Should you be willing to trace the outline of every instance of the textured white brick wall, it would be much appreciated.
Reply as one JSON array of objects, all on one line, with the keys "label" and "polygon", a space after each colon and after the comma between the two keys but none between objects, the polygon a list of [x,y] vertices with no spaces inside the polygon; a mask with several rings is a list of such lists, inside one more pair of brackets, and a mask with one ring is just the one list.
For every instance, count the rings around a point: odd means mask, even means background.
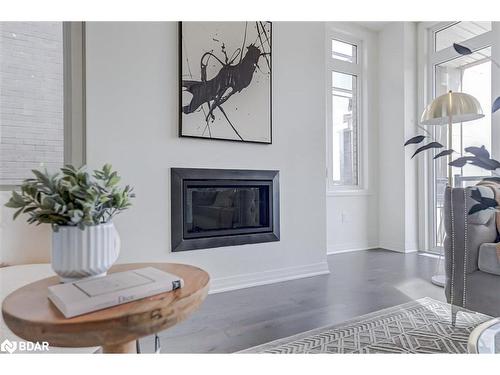
[{"label": "textured white brick wall", "polygon": [[63,55],[62,22],[0,22],[0,185],[17,184],[31,175],[30,169],[46,168],[52,171],[63,164]]}]

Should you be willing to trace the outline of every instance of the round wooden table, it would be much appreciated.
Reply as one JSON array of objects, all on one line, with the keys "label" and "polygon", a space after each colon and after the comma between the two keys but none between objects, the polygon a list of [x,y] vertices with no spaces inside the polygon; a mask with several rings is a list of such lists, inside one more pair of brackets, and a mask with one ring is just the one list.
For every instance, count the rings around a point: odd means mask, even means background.
[{"label": "round wooden table", "polygon": [[108,273],[118,272],[145,267],[154,267],[184,278],[184,287],[174,291],[164,293],[69,319],[64,317],[48,298],[48,287],[59,283],[59,277],[51,277],[27,285],[13,292],[4,299],[2,306],[2,312],[5,323],[16,335],[32,342],[45,341],[54,346],[65,347],[79,347],[102,346],[104,353],[135,353],[135,340],[139,338],[159,332],[180,322],[199,307],[207,295],[209,287],[209,277],[208,273],[194,266],[168,263],[135,263],[114,265]]}]

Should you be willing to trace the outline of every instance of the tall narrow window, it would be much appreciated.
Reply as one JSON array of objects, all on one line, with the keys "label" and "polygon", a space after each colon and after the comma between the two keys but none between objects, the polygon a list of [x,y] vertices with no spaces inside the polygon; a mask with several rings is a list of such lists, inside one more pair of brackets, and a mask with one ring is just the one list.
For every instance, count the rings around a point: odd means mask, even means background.
[{"label": "tall narrow window", "polygon": [[329,127],[328,131],[329,137],[329,150],[328,172],[329,186],[333,189],[359,189],[360,185],[359,130],[359,98],[360,84],[359,79],[361,72],[359,50],[358,44],[335,39],[331,39],[331,52],[328,64],[331,78],[329,112],[328,117]]},{"label": "tall narrow window", "polygon": [[334,185],[341,185],[354,186],[358,185],[358,165],[357,140],[358,136],[357,125],[357,77],[354,75],[336,72],[332,72],[332,123],[333,151],[332,176]]},{"label": "tall narrow window", "polygon": [[[59,22],[0,22],[0,186],[19,185],[23,179],[31,176],[31,169],[46,169],[53,172],[65,163],[65,148],[70,146],[71,142],[65,138],[66,131],[65,124],[71,125],[71,114],[64,111],[72,108],[65,105],[71,92],[64,92],[70,86],[66,79],[71,79],[67,72],[75,69],[70,67],[74,62],[71,58],[71,45],[67,39],[72,34],[64,32],[72,25]],[[83,67],[80,60],[78,66]]]},{"label": "tall narrow window", "polygon": [[333,39],[332,42],[332,58],[339,60],[344,61],[351,63],[357,63],[357,46],[352,44]]}]

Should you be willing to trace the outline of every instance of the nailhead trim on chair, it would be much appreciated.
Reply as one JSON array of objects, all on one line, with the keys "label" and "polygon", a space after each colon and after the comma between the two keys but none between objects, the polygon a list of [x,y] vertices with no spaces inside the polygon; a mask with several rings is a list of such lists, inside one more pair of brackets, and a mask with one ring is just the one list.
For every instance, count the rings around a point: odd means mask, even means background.
[{"label": "nailhead trim on chair", "polygon": [[464,259],[463,282],[463,301],[462,305],[465,309],[466,305],[466,287],[467,265],[468,253],[467,232],[468,220],[467,199],[466,190],[464,187],[464,243]]},{"label": "nailhead trim on chair", "polygon": [[451,237],[452,257],[451,262],[452,266],[451,279],[451,289],[450,304],[454,306],[454,290],[455,268],[455,247],[454,218],[453,201],[452,192],[452,188],[450,188],[450,200],[451,222]]}]

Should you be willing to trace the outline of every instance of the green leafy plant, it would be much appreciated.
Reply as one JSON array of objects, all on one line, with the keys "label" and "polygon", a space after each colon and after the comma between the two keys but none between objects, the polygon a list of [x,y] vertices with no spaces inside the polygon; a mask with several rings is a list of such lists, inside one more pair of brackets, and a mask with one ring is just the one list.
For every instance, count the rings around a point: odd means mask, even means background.
[{"label": "green leafy plant", "polygon": [[128,185],[123,188],[118,187],[120,178],[117,172],[112,170],[111,165],[107,164],[99,170],[94,170],[92,176],[87,172],[86,167],[76,168],[74,166],[68,165],[60,169],[60,173],[51,174],[46,171],[31,170],[36,177],[24,180],[20,188],[20,192],[13,191],[11,197],[5,206],[17,210],[14,214],[14,219],[24,213],[28,215],[28,223],[38,225],[44,223],[51,224],[55,231],[60,226],[77,226],[81,229],[90,226],[109,222],[115,215],[131,207],[131,198],[135,197],[133,189]]}]

